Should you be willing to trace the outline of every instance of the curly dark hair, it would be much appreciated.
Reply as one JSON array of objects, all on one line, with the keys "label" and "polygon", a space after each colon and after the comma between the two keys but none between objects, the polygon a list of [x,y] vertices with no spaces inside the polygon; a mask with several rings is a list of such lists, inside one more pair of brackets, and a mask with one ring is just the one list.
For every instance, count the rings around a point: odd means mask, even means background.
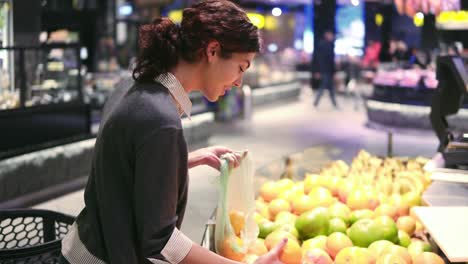
[{"label": "curly dark hair", "polygon": [[133,73],[134,80],[138,82],[151,82],[159,75],[167,72],[177,65],[180,59],[190,62],[197,62],[204,56],[203,51],[207,46],[209,42],[215,40],[219,42],[221,49],[221,58],[229,58],[234,52],[260,52],[261,42],[257,27],[252,24],[243,10],[230,1],[224,0],[205,0],[183,10],[183,17],[180,27],[167,18],[156,18],[149,24],[142,25],[139,30],[139,42],[140,52]]}]

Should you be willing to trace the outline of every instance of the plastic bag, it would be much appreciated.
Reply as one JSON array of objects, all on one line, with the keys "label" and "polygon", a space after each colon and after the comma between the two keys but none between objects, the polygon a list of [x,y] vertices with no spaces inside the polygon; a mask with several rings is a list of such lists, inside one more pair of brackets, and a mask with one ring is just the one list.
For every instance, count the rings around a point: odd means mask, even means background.
[{"label": "plastic bag", "polygon": [[256,240],[259,232],[259,228],[254,219],[255,205],[254,175],[255,171],[251,155],[246,153],[240,163],[240,166],[231,170],[227,161],[223,159],[221,167],[219,198],[216,218],[215,239],[215,247],[218,254],[234,260],[241,261],[241,259],[248,249]]}]

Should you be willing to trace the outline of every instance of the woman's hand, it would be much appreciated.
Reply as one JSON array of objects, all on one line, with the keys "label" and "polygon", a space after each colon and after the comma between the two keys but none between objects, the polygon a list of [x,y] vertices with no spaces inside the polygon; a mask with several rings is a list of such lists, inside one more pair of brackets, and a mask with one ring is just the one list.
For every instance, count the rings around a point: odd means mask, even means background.
[{"label": "woman's hand", "polygon": [[276,246],[266,254],[262,256],[261,256],[253,263],[256,264],[282,264],[284,263],[280,261],[280,257],[283,251],[283,250],[287,243],[288,239],[286,238],[285,238]]},{"label": "woman's hand", "polygon": [[239,166],[242,157],[246,151],[242,152],[234,151],[228,148],[220,146],[213,146],[211,147],[203,148],[190,153],[188,159],[188,167],[191,168],[201,165],[207,165],[215,169],[219,170],[221,165],[221,157],[225,158],[228,160],[231,167],[235,167]]}]

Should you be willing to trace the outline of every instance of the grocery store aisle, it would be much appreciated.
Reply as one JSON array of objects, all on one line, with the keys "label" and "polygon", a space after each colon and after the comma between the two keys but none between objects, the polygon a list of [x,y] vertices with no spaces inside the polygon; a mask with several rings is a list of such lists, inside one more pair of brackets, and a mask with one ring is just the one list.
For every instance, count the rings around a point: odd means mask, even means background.
[{"label": "grocery store aisle", "polygon": [[[215,130],[210,140],[210,145],[224,145],[239,150],[248,149],[253,155],[257,167],[263,166],[272,161],[282,159],[288,154],[299,152],[307,148],[312,148],[314,153],[310,162],[313,167],[318,167],[333,159],[343,159],[349,162],[359,149],[365,149],[373,154],[380,155],[387,155],[387,135],[386,131],[367,128],[366,123],[366,115],[363,107],[355,112],[351,98],[337,97],[342,111],[335,111],[326,96],[322,99],[321,104],[318,108],[314,108],[312,102],[312,95],[310,89],[304,88],[299,101],[284,103],[257,108],[250,120],[244,120],[228,123],[220,123],[215,126]],[[218,172],[207,167],[199,167],[190,171],[190,184],[189,201],[182,229],[188,236],[196,242],[201,242],[205,224],[215,208],[217,201],[217,184],[216,180]],[[397,132],[393,134],[393,149],[394,155],[403,156],[413,156],[422,155],[428,157],[432,156],[437,146],[437,140],[431,131],[411,131]],[[83,208],[83,191],[79,191],[39,205],[37,207],[60,211],[75,215]]]}]

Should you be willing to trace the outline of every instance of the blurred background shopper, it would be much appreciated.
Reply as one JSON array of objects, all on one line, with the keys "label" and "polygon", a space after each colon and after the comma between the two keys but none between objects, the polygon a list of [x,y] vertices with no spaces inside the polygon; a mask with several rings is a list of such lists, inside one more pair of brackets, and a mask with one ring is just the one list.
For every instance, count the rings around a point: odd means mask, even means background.
[{"label": "blurred background shopper", "polygon": [[319,103],[324,90],[326,89],[329,91],[331,100],[334,107],[338,110],[338,107],[335,96],[335,90],[333,82],[333,78],[335,70],[335,66],[334,41],[334,34],[330,31],[326,31],[323,39],[319,44],[315,52],[317,53],[317,65],[318,65],[321,82],[314,102],[314,106],[317,107]]}]

